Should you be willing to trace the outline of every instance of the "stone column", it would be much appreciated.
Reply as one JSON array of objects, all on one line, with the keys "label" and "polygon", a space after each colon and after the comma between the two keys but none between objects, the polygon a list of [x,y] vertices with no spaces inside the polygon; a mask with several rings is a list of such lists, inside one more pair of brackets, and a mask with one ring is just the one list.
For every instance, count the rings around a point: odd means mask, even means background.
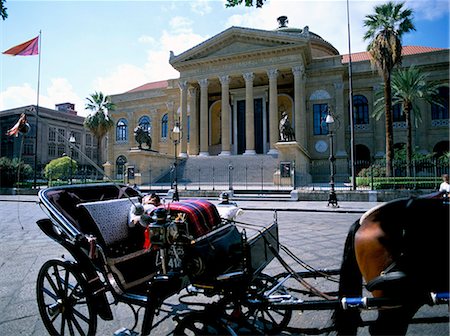
[{"label": "stone column", "polygon": [[[180,126],[182,130],[182,135],[180,143],[180,157],[187,157],[187,81],[180,81],[179,84],[180,89],[181,93],[180,105],[181,107],[181,115]],[[168,131],[171,132],[171,130]]]},{"label": "stone column", "polygon": [[307,125],[306,116],[305,89],[304,68],[303,64],[292,68],[292,70],[294,77],[294,103],[295,123],[294,128],[295,134],[295,138],[298,143],[305,148],[307,148],[307,136],[306,131],[307,133],[306,123]]},{"label": "stone column", "polygon": [[[256,155],[255,146],[254,121],[254,103],[253,86],[254,74],[251,72],[248,73],[244,73],[243,76],[245,80],[246,104],[245,124],[246,136],[246,149],[243,155]],[[259,141],[263,141],[260,138]]]},{"label": "stone column", "polygon": [[230,121],[229,98],[229,81],[230,77],[226,75],[219,77],[221,84],[222,88],[221,101],[222,101],[221,108],[221,134],[222,150],[220,154],[218,154],[222,156],[231,154],[230,150],[231,146],[230,133]]},{"label": "stone column", "polygon": [[198,133],[198,127],[199,121],[198,116],[197,95],[198,89],[195,87],[190,86],[188,90],[189,94],[190,114],[190,129],[189,136],[190,134],[189,145],[189,155],[198,155],[199,151],[199,147],[198,142],[199,138]]},{"label": "stone column", "polygon": [[200,122],[200,151],[199,156],[209,156],[208,128],[208,79],[199,79],[200,91],[200,116],[199,114]]},{"label": "stone column", "polygon": [[278,69],[269,69],[267,72],[269,79],[269,144],[270,148],[267,154],[278,154],[278,150],[275,148],[275,144],[279,141],[279,132],[278,127],[279,123],[278,112],[278,100],[277,83]]},{"label": "stone column", "polygon": [[[163,141],[169,144],[170,142],[170,135],[175,123],[175,120],[179,119],[177,118],[176,118],[174,110],[174,102],[170,101],[166,103],[168,119],[168,131],[167,138],[165,139],[160,139]],[[174,149],[172,145],[168,145],[167,148],[167,153],[171,153],[173,154]],[[161,135],[161,131],[160,129],[158,136],[160,137]]]},{"label": "stone column", "polygon": [[335,133],[336,157],[345,157],[347,156],[345,144],[346,144],[345,137],[345,126],[344,119],[345,121],[344,112],[344,104],[343,85],[342,81],[334,84],[335,92],[335,105],[334,112],[337,117],[339,121],[336,125],[338,128]]}]

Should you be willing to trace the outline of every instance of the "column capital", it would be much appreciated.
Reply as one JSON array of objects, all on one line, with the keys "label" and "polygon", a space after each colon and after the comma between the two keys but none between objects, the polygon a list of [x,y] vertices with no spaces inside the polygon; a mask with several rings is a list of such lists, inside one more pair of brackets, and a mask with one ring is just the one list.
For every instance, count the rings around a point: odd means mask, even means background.
[{"label": "column capital", "polygon": [[201,88],[207,88],[208,84],[208,80],[209,79],[206,78],[198,80],[198,82]]},{"label": "column capital", "polygon": [[255,77],[253,72],[246,72],[248,73],[243,73],[243,77],[246,83],[249,82],[253,82],[254,78]]},{"label": "column capital", "polygon": [[191,85],[188,89],[188,92],[191,97],[192,97],[196,95],[198,90],[197,89],[196,87],[192,86]]},{"label": "column capital", "polygon": [[298,76],[303,76],[305,73],[305,69],[304,65],[299,65],[292,67],[292,72],[296,78]]},{"label": "column capital", "polygon": [[187,89],[187,81],[179,81],[178,84],[180,89],[183,91]]},{"label": "column capital", "polygon": [[273,80],[277,78],[278,74],[278,69],[268,69],[267,72],[269,79],[269,80]]},{"label": "column capital", "polygon": [[228,75],[222,75],[224,76],[219,76],[219,79],[222,85],[226,85],[229,84],[230,76]]}]

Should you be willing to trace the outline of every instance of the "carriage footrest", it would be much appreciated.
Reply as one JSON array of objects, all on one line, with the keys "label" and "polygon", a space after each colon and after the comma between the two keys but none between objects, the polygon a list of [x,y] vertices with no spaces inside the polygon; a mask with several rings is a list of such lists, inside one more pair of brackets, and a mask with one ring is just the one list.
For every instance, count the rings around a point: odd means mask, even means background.
[{"label": "carriage footrest", "polygon": [[113,336],[137,336],[140,334],[137,332],[132,330],[126,329],[128,328],[123,327],[114,332]]}]

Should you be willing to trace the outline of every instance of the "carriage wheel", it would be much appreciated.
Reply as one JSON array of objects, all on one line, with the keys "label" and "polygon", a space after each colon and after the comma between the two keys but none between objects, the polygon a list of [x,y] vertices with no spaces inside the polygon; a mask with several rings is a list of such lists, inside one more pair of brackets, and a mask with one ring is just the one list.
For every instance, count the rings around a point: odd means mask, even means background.
[{"label": "carriage wheel", "polygon": [[93,304],[92,299],[88,294],[86,282],[81,275],[70,262],[66,262],[58,260],[48,260],[41,268],[38,275],[36,288],[37,292],[37,301],[41,317],[46,328],[50,335],[94,335],[97,327],[97,316]]},{"label": "carriage wheel", "polygon": [[236,334],[230,331],[219,319],[214,316],[203,311],[188,313],[178,324],[174,331],[174,336],[189,335],[193,336],[196,335],[231,335]]},{"label": "carriage wheel", "polygon": [[[265,334],[279,334],[289,323],[292,316],[292,310],[280,309],[275,309],[270,307],[259,306],[261,307],[241,307],[245,319],[253,329],[257,330]],[[257,296],[265,294],[263,293],[271,288],[277,283],[275,278],[265,274],[260,274],[252,284],[251,289]],[[287,295],[288,293],[285,287],[281,286],[271,295]]]}]

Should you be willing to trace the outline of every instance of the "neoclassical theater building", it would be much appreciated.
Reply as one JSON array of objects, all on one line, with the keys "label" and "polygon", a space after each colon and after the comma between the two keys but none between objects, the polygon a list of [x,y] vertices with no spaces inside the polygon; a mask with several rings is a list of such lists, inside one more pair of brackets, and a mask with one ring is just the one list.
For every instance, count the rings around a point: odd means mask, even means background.
[{"label": "neoclassical theater building", "polygon": [[[173,161],[175,148],[179,158],[245,157],[249,160],[256,156],[269,155],[279,160],[295,162],[295,173],[300,176],[300,184],[315,181],[317,177],[311,164],[328,160],[330,154],[328,134],[329,130],[325,119],[330,110],[334,117],[334,151],[337,162],[345,163],[350,160],[349,75],[349,54],[342,54],[324,38],[311,31],[308,26],[301,29],[287,27],[285,17],[278,18],[278,28],[273,30],[232,27],[178,55],[170,54],[169,62],[180,74],[179,78],[150,83],[111,97],[117,108],[112,114],[116,126],[109,134],[108,158],[105,167],[112,176],[121,178],[125,167],[132,167],[141,179],[137,182],[145,184],[152,177],[144,175],[148,170],[169,168]],[[423,121],[413,132],[415,148],[426,153],[448,151],[449,142],[448,121],[449,50],[418,46],[404,46],[402,67],[416,66],[426,73],[429,79],[442,83],[441,95],[447,102],[445,107],[419,102]],[[368,160],[374,157],[383,157],[385,153],[384,117],[377,121],[370,116],[374,108],[375,92],[380,89],[382,78],[371,64],[367,51],[351,54],[353,95],[355,160]],[[400,106],[394,106],[394,142],[398,145],[406,142],[405,120]],[[133,131],[139,125],[148,130],[152,138],[151,150],[139,149]],[[279,125],[285,112],[295,134],[295,140],[288,143],[280,141]],[[349,170],[340,168],[338,175],[343,180],[348,179]],[[179,126],[181,134],[171,133],[175,125]]]}]

